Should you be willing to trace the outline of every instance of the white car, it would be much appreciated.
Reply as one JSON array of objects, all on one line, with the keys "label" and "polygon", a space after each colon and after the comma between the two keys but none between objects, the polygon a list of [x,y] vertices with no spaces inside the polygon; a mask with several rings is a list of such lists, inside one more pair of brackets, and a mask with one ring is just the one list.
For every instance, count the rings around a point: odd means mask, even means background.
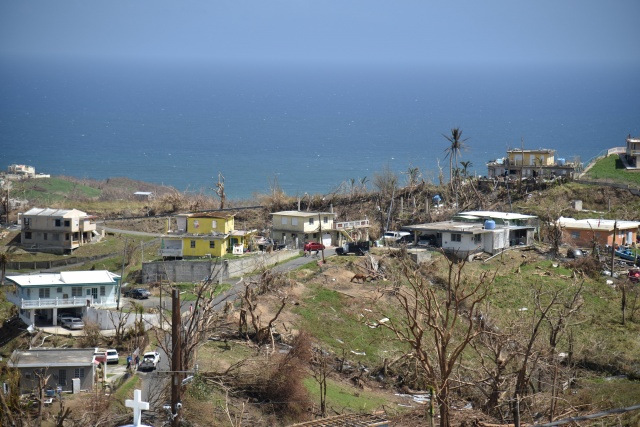
[{"label": "white car", "polygon": [[160,354],[157,352],[148,352],[144,354],[142,359],[139,364],[138,369],[142,371],[145,370],[152,370],[156,369],[158,364],[160,361]]},{"label": "white car", "polygon": [[63,318],[62,325],[60,326],[73,330],[82,329],[84,328],[84,324],[81,318],[73,317],[71,318]]},{"label": "white car", "polygon": [[119,363],[119,355],[116,349],[108,349],[106,352],[106,357],[107,363]]}]

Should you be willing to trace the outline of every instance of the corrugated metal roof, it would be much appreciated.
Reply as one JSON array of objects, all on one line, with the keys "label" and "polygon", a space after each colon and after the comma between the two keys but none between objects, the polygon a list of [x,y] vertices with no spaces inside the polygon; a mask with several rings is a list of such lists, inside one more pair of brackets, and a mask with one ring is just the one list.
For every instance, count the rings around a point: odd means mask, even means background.
[{"label": "corrugated metal roof", "polygon": [[105,270],[97,270],[93,271],[74,271],[55,273],[48,273],[28,275],[10,276],[6,276],[8,280],[22,287],[31,286],[52,286],[75,285],[116,284],[116,279],[121,276]]}]

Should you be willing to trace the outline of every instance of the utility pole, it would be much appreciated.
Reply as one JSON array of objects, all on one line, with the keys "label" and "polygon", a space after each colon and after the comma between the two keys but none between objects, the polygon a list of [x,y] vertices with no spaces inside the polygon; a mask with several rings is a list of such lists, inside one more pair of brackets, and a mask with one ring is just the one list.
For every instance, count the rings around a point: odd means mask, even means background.
[{"label": "utility pole", "polygon": [[172,427],[178,427],[180,419],[179,415],[181,407],[180,397],[182,368],[181,353],[182,348],[181,341],[181,321],[180,304],[179,289],[172,289],[172,362],[171,369],[172,373],[171,386],[171,405],[173,417],[172,422]]},{"label": "utility pole", "polygon": [[319,220],[319,229],[320,241],[322,249],[321,248],[322,254],[322,263],[325,264],[324,246],[322,243],[322,224],[321,213],[318,214]]},{"label": "utility pole", "polygon": [[120,310],[120,298],[122,283],[125,277],[125,268],[126,254],[128,237],[125,237],[124,251],[123,255],[122,268],[122,272],[120,280],[117,287],[117,310]]}]

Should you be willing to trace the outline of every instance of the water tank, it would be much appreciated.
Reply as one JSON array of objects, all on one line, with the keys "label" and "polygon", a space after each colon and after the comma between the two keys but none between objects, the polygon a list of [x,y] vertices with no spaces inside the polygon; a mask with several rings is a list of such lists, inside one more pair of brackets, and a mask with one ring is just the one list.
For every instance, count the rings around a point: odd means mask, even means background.
[{"label": "water tank", "polygon": [[434,203],[438,204],[442,199],[440,195],[434,195],[432,199]]},{"label": "water tank", "polygon": [[558,158],[557,163],[560,166],[564,166],[565,164],[565,158]]},{"label": "water tank", "polygon": [[494,220],[486,220],[484,223],[484,228],[487,229],[491,230],[495,229],[496,224]]}]

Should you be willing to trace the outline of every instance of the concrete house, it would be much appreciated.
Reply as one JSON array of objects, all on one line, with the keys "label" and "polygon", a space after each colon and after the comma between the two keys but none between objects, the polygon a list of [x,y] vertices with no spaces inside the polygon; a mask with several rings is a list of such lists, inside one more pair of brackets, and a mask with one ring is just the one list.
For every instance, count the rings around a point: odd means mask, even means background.
[{"label": "concrete house", "polygon": [[564,158],[555,159],[556,151],[551,149],[539,149],[535,150],[515,149],[511,149],[506,151],[507,157],[491,161],[487,164],[488,170],[488,177],[493,178],[507,175],[511,176],[524,177],[549,176],[554,175],[558,176],[565,175],[570,175],[575,169],[577,165],[566,161]]},{"label": "concrete house", "polygon": [[63,313],[73,315],[81,318],[85,316],[89,307],[106,308],[116,307],[118,287],[120,283],[120,276],[105,270],[97,271],[75,271],[13,276],[6,276],[6,282],[15,285],[15,292],[7,292],[7,300],[17,306],[19,316],[26,324],[36,326],[36,321],[41,325],[49,325],[56,326],[58,322],[58,314]]},{"label": "concrete house", "polygon": [[[601,247],[613,245],[615,237],[615,243],[619,245],[629,245],[637,242],[640,222],[636,221],[620,221],[600,219],[586,219],[578,220],[571,218],[560,217],[556,223],[562,228],[562,241],[576,247],[589,248],[593,246],[594,239]],[[614,236],[614,224],[616,229],[616,232]]]},{"label": "concrete house", "polygon": [[69,210],[44,208],[33,208],[18,216],[22,226],[21,237],[21,244],[23,248],[44,252],[59,253],[70,253],[77,248],[100,238],[101,236],[96,230],[96,224],[93,217],[88,215],[84,212],[75,209]]},{"label": "concrete house", "polygon": [[40,372],[50,376],[46,387],[55,390],[59,387],[64,391],[71,391],[75,393],[85,390],[89,391],[93,390],[95,376],[94,349],[44,349],[38,348],[27,350],[14,350],[7,364],[11,368],[17,369],[20,373],[19,385],[22,393],[32,392],[38,386],[38,379],[36,373]]},{"label": "concrete house", "polygon": [[625,153],[627,161],[629,165],[636,168],[640,168],[640,137],[633,137],[632,138],[630,134],[626,140],[626,149]]},{"label": "concrete house", "polygon": [[322,242],[326,246],[341,246],[344,242],[369,240],[369,231],[370,225],[368,219],[349,221],[336,221],[336,215],[332,212],[281,211],[272,213],[272,224],[271,237],[276,240],[292,248],[302,248],[306,241]]},{"label": "concrete house", "polygon": [[474,253],[481,252],[495,254],[510,247],[519,246],[526,246],[532,243],[537,225],[535,224],[536,216],[490,211],[471,211],[458,214],[449,221],[403,226],[402,230],[413,232],[415,243],[421,235],[432,237],[436,247],[442,248],[445,252],[450,253],[462,258]]},{"label": "concrete house", "polygon": [[168,234],[163,237],[159,255],[165,258],[186,258],[209,257],[220,257],[228,253],[242,254],[248,246],[250,237],[256,231],[235,230],[234,215],[221,212],[209,212],[205,213],[181,214],[173,218],[175,222],[168,224]]}]

